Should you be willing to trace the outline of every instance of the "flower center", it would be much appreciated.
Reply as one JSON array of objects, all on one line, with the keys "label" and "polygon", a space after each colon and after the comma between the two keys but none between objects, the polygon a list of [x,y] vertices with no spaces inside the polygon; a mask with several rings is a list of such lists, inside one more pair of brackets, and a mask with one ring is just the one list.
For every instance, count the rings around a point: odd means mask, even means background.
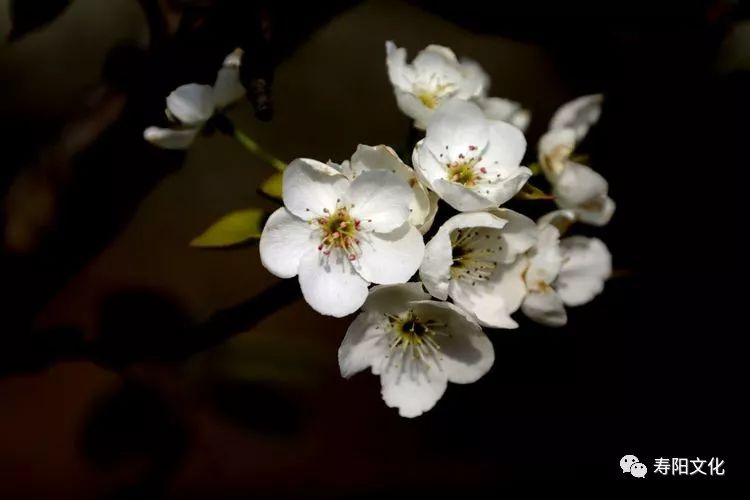
[{"label": "flower center", "polygon": [[450,236],[452,248],[452,256],[453,260],[450,270],[451,279],[460,279],[470,282],[473,287],[479,281],[487,281],[497,267],[497,262],[494,258],[496,253],[502,251],[501,235],[493,235],[488,231],[482,231],[475,229],[457,229],[452,232]]},{"label": "flower center", "polygon": [[541,159],[541,164],[543,168],[547,170],[547,173],[556,176],[560,175],[564,169],[566,163],[573,151],[568,145],[557,145],[548,155],[544,155]]},{"label": "flower center", "polygon": [[442,330],[446,325],[433,320],[422,320],[411,310],[410,310],[399,316],[391,315],[387,316],[392,335],[392,339],[389,347],[390,351],[399,351],[405,356],[410,354],[413,359],[424,361],[429,357],[436,357],[440,349],[435,337],[442,335],[446,335]]},{"label": "flower center", "polygon": [[417,96],[421,102],[424,106],[430,109],[434,109],[438,106],[439,102],[439,98],[435,94],[427,92],[420,92]]},{"label": "flower center", "polygon": [[430,109],[436,109],[444,97],[453,92],[456,87],[450,83],[438,83],[434,80],[437,78],[433,76],[425,86],[430,89],[428,90],[421,85],[417,86],[422,88],[415,94],[424,106]]},{"label": "flower center", "polygon": [[461,153],[458,161],[448,164],[447,169],[447,178],[452,182],[471,188],[475,187],[483,179],[482,174],[486,174],[486,170],[484,167],[476,168],[477,163],[481,160],[482,157],[466,160]]},{"label": "flower center", "polygon": [[349,212],[349,208],[344,206],[339,205],[332,214],[327,209],[323,210],[326,215],[315,220],[322,231],[321,243],[317,248],[326,255],[330,254],[332,250],[337,249],[343,250],[350,260],[355,260],[360,253],[358,235],[360,224],[360,220],[352,217]]}]

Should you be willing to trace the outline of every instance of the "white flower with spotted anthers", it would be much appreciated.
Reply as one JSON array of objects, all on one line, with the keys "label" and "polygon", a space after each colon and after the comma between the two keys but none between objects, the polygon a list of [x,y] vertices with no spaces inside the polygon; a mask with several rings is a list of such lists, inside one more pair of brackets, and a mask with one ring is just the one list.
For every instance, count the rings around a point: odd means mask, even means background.
[{"label": "white flower with spotted anthers", "polygon": [[378,170],[389,171],[398,175],[412,188],[413,196],[409,205],[409,221],[423,234],[429,230],[437,212],[438,206],[438,198],[436,194],[428,190],[419,182],[413,169],[404,164],[392,148],[384,145],[370,146],[360,144],[350,161],[345,161],[339,165],[329,162],[331,166],[339,170],[351,180],[363,172]]},{"label": "white flower with spotted anthers", "polygon": [[375,170],[361,173],[352,181],[330,166],[314,160],[296,159],[285,169],[283,180],[283,207],[272,213],[265,226],[259,244],[261,262],[270,272],[281,278],[298,277],[304,298],[312,308],[322,314],[341,317],[355,312],[365,301],[370,283],[386,284],[403,283],[416,273],[424,255],[424,244],[421,233],[409,222],[409,205],[413,194],[407,183],[396,174],[385,170]]},{"label": "white flower with spotted anthers", "polygon": [[548,131],[539,141],[539,159],[542,170],[552,186],[552,193],[558,206],[573,211],[577,219],[585,223],[600,226],[606,225],[610,221],[615,209],[615,203],[608,195],[608,183],[602,176],[589,167],[571,159],[575,146],[575,133],[573,129],[563,128]]},{"label": "white flower with spotted anthers", "polygon": [[449,382],[463,384],[475,382],[489,371],[494,362],[493,346],[478,324],[462,310],[453,304],[431,300],[428,294],[424,292],[420,283],[408,283],[400,285],[380,286],[372,288],[361,313],[349,327],[338,352],[341,375],[347,378],[368,368],[381,379],[382,396],[387,406],[398,409],[401,417],[416,417],[431,409],[443,395]]},{"label": "white flower with spotted anthers", "polygon": [[174,90],[166,99],[166,114],[175,125],[169,128],[149,127],[144,131],[144,138],[156,146],[166,149],[185,149],[189,148],[205,124],[217,111],[222,110],[240,98],[246,93],[239,80],[239,64],[241,53],[240,49],[227,56],[213,86],[194,83],[183,85]]},{"label": "white flower with spotted anthers", "polygon": [[531,175],[531,171],[520,164],[526,149],[526,139],[519,129],[507,123],[487,119],[476,104],[457,100],[451,100],[443,104],[433,116],[427,129],[425,138],[416,145],[413,152],[413,164],[419,179],[445,201],[459,211],[475,211],[498,207],[516,195]]},{"label": "white flower with spotted anthers", "polygon": [[405,48],[399,48],[390,40],[386,45],[386,62],[390,81],[393,86],[398,106],[406,115],[414,119],[414,126],[421,129],[425,128],[433,112],[446,100],[454,97],[465,101],[482,95],[488,86],[489,78],[476,62],[467,60],[459,61],[454,53],[449,48],[437,45],[429,45],[417,55],[411,64],[406,63],[407,54]]},{"label": "white flower with spotted anthers", "polygon": [[474,212],[458,214],[445,222],[426,246],[425,257],[420,268],[420,277],[428,291],[436,298],[444,300],[450,297],[455,303],[474,316],[481,325],[496,328],[517,328],[517,324],[509,315],[518,309],[526,293],[526,288],[521,272],[525,262],[519,258],[535,244],[537,236],[537,226],[532,220],[514,211],[505,209],[496,209],[489,212]]},{"label": "white flower with spotted anthers", "polygon": [[[564,326],[568,320],[565,306],[578,306],[590,301],[603,290],[605,281],[611,274],[611,256],[606,246],[598,239],[579,236],[566,237],[561,240],[559,227],[565,227],[572,221],[572,214],[565,211],[558,211],[541,218],[538,225],[538,238],[536,244],[524,255],[518,258],[518,265],[504,271],[498,280],[514,283],[520,278],[525,285],[526,291],[522,301],[521,308],[525,315],[537,322],[550,326]],[[501,289],[508,289],[507,284]]]}]

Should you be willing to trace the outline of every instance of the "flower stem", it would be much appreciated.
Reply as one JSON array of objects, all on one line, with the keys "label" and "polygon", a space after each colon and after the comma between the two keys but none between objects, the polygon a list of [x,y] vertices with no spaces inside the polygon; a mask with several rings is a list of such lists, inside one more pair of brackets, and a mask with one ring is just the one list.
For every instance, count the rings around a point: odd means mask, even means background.
[{"label": "flower stem", "polygon": [[524,200],[554,200],[554,196],[546,193],[540,189],[527,182],[516,196],[518,198]]},{"label": "flower stem", "polygon": [[235,139],[251,153],[263,160],[280,172],[286,168],[287,164],[266,151],[256,142],[243,132],[235,128],[233,135]]}]

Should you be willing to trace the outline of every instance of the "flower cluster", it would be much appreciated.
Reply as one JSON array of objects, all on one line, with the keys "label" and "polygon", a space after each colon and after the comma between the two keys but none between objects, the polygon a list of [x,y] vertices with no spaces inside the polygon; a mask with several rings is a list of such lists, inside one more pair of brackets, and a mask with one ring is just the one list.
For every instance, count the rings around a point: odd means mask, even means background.
[{"label": "flower cluster", "polygon": [[[389,146],[359,146],[350,159],[339,164],[308,159],[293,160],[283,172],[283,205],[269,217],[260,240],[261,263],[279,278],[297,277],[306,302],[321,314],[343,317],[361,310],[347,331],[338,354],[341,373],[346,378],[367,368],[380,377],[384,402],[405,417],[415,417],[431,409],[444,393],[448,383],[472,383],[488,372],[494,361],[493,346],[482,328],[514,329],[520,326],[512,316],[520,309],[528,318],[545,325],[562,326],[567,322],[566,307],[584,305],[600,293],[611,272],[611,255],[599,239],[578,236],[562,237],[575,221],[604,226],[615,211],[605,180],[572,153],[599,117],[602,99],[600,95],[584,96],[560,107],[538,145],[539,164],[559,208],[535,220],[503,206],[525,189],[533,170],[521,165],[528,147],[523,131],[531,115],[515,102],[486,96],[490,80],[476,62],[458,59],[450,49],[432,44],[407,65],[405,49],[386,43],[386,65],[398,105],[425,134],[413,148],[410,168]],[[443,223],[431,230],[435,220]]]}]

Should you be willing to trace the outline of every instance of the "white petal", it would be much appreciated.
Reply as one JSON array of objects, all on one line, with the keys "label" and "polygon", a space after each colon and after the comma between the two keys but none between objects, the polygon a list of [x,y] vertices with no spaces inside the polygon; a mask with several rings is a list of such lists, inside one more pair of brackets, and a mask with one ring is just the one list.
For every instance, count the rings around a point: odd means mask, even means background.
[{"label": "white petal", "polygon": [[309,159],[295,159],[286,168],[283,175],[283,200],[286,207],[295,215],[305,221],[324,216],[327,211],[332,212],[337,207],[337,200],[341,199],[345,190],[349,187],[349,182],[346,178],[331,167],[318,161]]},{"label": "white petal", "polygon": [[384,401],[388,407],[398,408],[400,416],[411,418],[416,417],[433,408],[444,393],[447,387],[447,378],[444,372],[433,369],[429,371],[423,363],[413,362],[407,354],[403,364],[400,356],[393,356],[384,361],[379,371],[381,378],[381,393]]},{"label": "white petal", "polygon": [[608,183],[602,176],[589,167],[568,160],[564,169],[555,183],[553,193],[562,205],[567,208],[584,204],[589,201],[606,194],[608,190]]},{"label": "white petal", "polygon": [[352,267],[347,257],[341,251],[334,251],[327,256],[315,249],[304,254],[300,262],[299,271],[299,282],[304,297],[308,304],[320,314],[341,317],[351,314],[361,307],[367,297],[369,283],[362,278]]},{"label": "white petal", "polygon": [[486,117],[493,120],[508,122],[513,115],[515,113],[521,109],[520,104],[514,101],[502,98],[494,97],[481,99],[479,102],[480,106],[484,112]]},{"label": "white petal", "polygon": [[558,293],[566,305],[573,306],[581,305],[590,301],[597,295],[603,291],[605,281],[611,274],[612,268],[611,255],[605,244],[598,239],[579,236],[573,236],[561,240],[560,244],[564,259],[555,286]]},{"label": "white petal", "polygon": [[489,90],[490,84],[490,78],[478,62],[468,59],[462,59],[460,65],[460,71],[463,77],[457,95],[460,99],[469,99],[483,95]]},{"label": "white petal", "polygon": [[361,220],[363,229],[380,232],[389,232],[399,227],[409,219],[409,207],[413,200],[413,192],[406,182],[397,175],[385,170],[374,170],[361,173],[351,183],[344,197],[352,207],[350,212],[352,216]]},{"label": "white petal", "polygon": [[499,206],[499,204],[462,185],[443,179],[437,179],[433,184],[433,190],[448,204],[458,211],[465,212],[482,210]]},{"label": "white petal", "polygon": [[167,96],[167,108],[170,114],[180,121],[184,125],[190,126],[203,124],[213,115],[214,111],[213,90],[210,85],[188,84],[179,87]]},{"label": "white petal", "polygon": [[428,107],[417,97],[412,93],[403,91],[395,88],[394,92],[399,109],[407,116],[414,120],[414,127],[421,130],[425,129],[435,110]]},{"label": "white petal", "polygon": [[195,139],[201,128],[176,129],[153,127],[148,127],[144,132],[144,139],[158,147],[166,149],[179,150],[183,150],[188,149]]},{"label": "white petal", "polygon": [[603,98],[602,94],[593,94],[580,97],[566,103],[558,109],[551,119],[549,129],[568,128],[575,129],[578,142],[586,135],[591,125],[595,124],[600,117]]},{"label": "white petal", "polygon": [[416,75],[419,80],[435,81],[443,83],[449,83],[460,84],[462,77],[455,54],[449,48],[437,45],[430,45],[418,53],[412,63]]},{"label": "white petal", "polygon": [[489,140],[489,131],[488,122],[479,107],[473,103],[456,99],[451,99],[441,104],[432,116],[428,125],[424,145],[436,158],[440,158],[445,164],[464,159],[474,158],[482,154]]},{"label": "white petal", "polygon": [[[507,176],[499,178],[499,182],[496,182],[488,186],[477,186],[476,191],[481,195],[487,198],[492,202],[491,206],[494,208],[504,204],[512,199],[522,188],[531,176],[532,172],[526,167],[515,167],[512,169],[505,169],[511,171]],[[489,173],[492,170],[487,169]]]},{"label": "white petal", "polygon": [[576,214],[573,210],[563,209],[555,210],[546,214],[538,219],[539,228],[545,225],[551,225],[558,229],[560,235],[565,234],[570,227],[576,220]]},{"label": "white petal", "polygon": [[510,123],[522,131],[525,132],[530,124],[531,118],[532,117],[531,112],[527,109],[521,109],[514,113],[508,121]]},{"label": "white petal", "polygon": [[336,172],[341,174],[351,181],[354,176],[354,174],[351,168],[350,160],[344,160],[341,164],[336,163],[329,159],[325,164],[335,170]]},{"label": "white petal", "polygon": [[384,145],[371,146],[360,144],[355,152],[352,156],[349,164],[354,178],[364,171],[379,170],[384,170],[389,171],[399,176],[403,180],[408,184],[415,176],[414,171],[409,167],[403,163],[394,150],[388,146]]},{"label": "white petal", "polygon": [[445,179],[447,176],[447,170],[444,164],[438,161],[438,158],[433,155],[428,148],[424,147],[424,138],[415,145],[412,155],[412,163],[418,179],[428,188],[434,189],[433,182],[439,179]]},{"label": "white petal", "polygon": [[450,288],[450,295],[454,302],[465,310],[473,314],[481,325],[494,328],[517,328],[518,324],[509,316],[519,308],[527,291],[523,277],[523,273],[529,264],[526,258],[522,257],[510,264],[498,266],[487,281],[476,281],[473,286],[468,282],[461,280],[452,280]]},{"label": "white petal", "polygon": [[494,362],[495,356],[492,344],[477,323],[467,313],[451,303],[434,301],[411,302],[411,308],[417,317],[434,320],[445,325],[440,331],[445,335],[438,334],[434,340],[441,346],[436,359],[429,360],[434,363],[430,370],[440,371],[444,372],[450,382],[463,384],[475,382],[489,371]]},{"label": "white petal", "polygon": [[549,130],[540,139],[538,145],[538,155],[540,164],[546,177],[551,183],[555,183],[558,177],[564,170],[569,158],[575,147],[576,139],[575,131],[570,128],[562,128]]},{"label": "white petal", "polygon": [[553,226],[547,225],[540,227],[538,240],[536,245],[529,254],[530,262],[529,267],[525,275],[527,286],[530,290],[534,290],[545,289],[558,275],[562,262],[562,253],[559,246],[559,231]]},{"label": "white petal", "polygon": [[320,240],[316,240],[310,224],[291,214],[285,207],[278,209],[270,216],[263,229],[259,244],[259,251],[262,265],[273,274],[282,278],[290,278],[297,275],[301,258],[305,253],[316,248]]},{"label": "white petal", "polygon": [[491,214],[507,221],[503,229],[502,234],[505,245],[501,255],[502,262],[509,263],[514,262],[518,256],[525,253],[536,243],[538,236],[538,229],[533,220],[515,211],[508,209],[501,208],[490,210]]},{"label": "white petal", "polygon": [[386,62],[389,78],[392,84],[396,88],[406,92],[411,91],[412,87],[411,82],[412,74],[412,70],[407,66],[406,61],[407,54],[405,48],[399,48],[391,41],[386,41]]},{"label": "white petal", "polygon": [[214,103],[217,108],[225,108],[245,95],[245,89],[240,82],[239,67],[225,66],[219,70],[213,89],[213,95]]},{"label": "white petal", "polygon": [[542,292],[531,292],[526,295],[521,308],[525,315],[531,319],[547,326],[558,327],[567,324],[567,314],[560,296],[552,288],[548,288]]},{"label": "white petal", "polygon": [[[581,205],[569,206],[574,212],[577,219],[584,223],[599,226],[603,226],[609,223],[614,213],[616,206],[615,202],[609,197],[604,194]],[[560,206],[565,202],[557,201]]]},{"label": "white petal", "polygon": [[349,327],[338,351],[338,359],[341,376],[347,378],[373,365],[380,365],[388,351],[388,340],[387,333],[381,328],[385,317],[381,314],[369,312],[364,312],[357,316]]},{"label": "white petal", "polygon": [[389,233],[374,233],[362,234],[360,238],[361,255],[353,264],[363,278],[373,283],[386,284],[404,283],[416,273],[424,256],[425,247],[422,235],[416,228],[406,221],[401,227]]},{"label": "white petal", "polygon": [[430,44],[424,49],[420,52],[415,60],[422,54],[436,54],[442,58],[446,62],[452,65],[452,64],[457,62],[457,58],[454,52],[448,47],[436,44]]},{"label": "white petal", "polygon": [[482,159],[478,165],[485,166],[494,170],[500,169],[498,173],[509,173],[520,164],[524,156],[527,144],[524,134],[516,127],[508,123],[500,121],[490,121],[489,130],[489,141],[487,149],[483,152]]},{"label": "white petal", "polygon": [[420,278],[431,295],[442,300],[446,300],[449,292],[450,270],[453,263],[452,248],[450,237],[451,232],[457,229],[479,227],[497,229],[503,228],[508,222],[485,212],[459,214],[452,217],[445,222],[425,247],[424,259],[419,270]]},{"label": "white petal", "polygon": [[223,67],[240,67],[241,65],[242,57],[244,53],[243,49],[237,48],[226,56],[223,62]]},{"label": "white petal", "polygon": [[[421,223],[417,223],[415,224],[417,228],[422,234],[426,234],[431,228],[438,210],[438,204],[439,198],[437,194],[424,188],[419,183],[419,185],[427,194],[429,208]],[[413,224],[421,218],[421,214],[417,213],[416,216],[417,208],[415,208],[410,219]],[[417,200],[421,199],[420,195],[417,195]],[[420,206],[419,210],[421,211],[421,201],[419,201]]]},{"label": "white petal", "polygon": [[378,285],[371,288],[367,299],[364,305],[362,306],[363,310],[375,312],[382,314],[399,315],[408,310],[409,306],[409,302],[425,300],[429,300],[430,295],[425,292],[420,282],[411,282],[409,283],[390,285]]}]

